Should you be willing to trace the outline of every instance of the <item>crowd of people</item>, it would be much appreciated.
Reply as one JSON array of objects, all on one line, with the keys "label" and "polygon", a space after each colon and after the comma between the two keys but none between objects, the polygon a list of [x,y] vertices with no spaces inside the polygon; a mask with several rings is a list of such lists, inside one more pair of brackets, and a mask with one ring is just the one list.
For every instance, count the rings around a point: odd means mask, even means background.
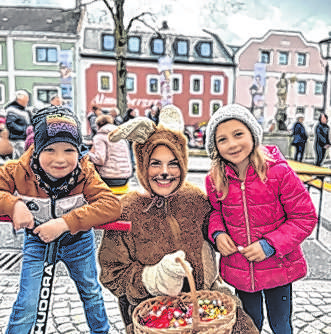
[{"label": "crowd of people", "polygon": [[[24,244],[20,286],[5,333],[29,334],[36,320],[43,265],[47,245],[56,240],[59,244],[57,259],[65,264],[77,288],[83,303],[90,333],[108,334],[110,326],[106,312],[100,283],[116,295],[127,334],[133,334],[133,312],[142,302],[157,296],[168,295],[174,297],[190,289],[184,270],[176,259],[181,258],[192,273],[197,290],[203,289],[219,291],[232,297],[236,307],[236,320],[232,333],[255,334],[261,332],[264,320],[264,303],[271,330],[277,334],[292,334],[292,283],[306,275],[307,267],[300,245],[312,232],[317,222],[316,211],[307,190],[276,146],[262,146],[262,127],[248,109],[235,103],[219,108],[208,121],[206,132],[206,151],[212,163],[205,180],[206,191],[185,180],[188,170],[188,148],[182,113],[176,106],[150,106],[142,117],[138,115],[137,110],[129,108],[122,117],[117,107],[105,112],[95,104],[87,116],[92,136],[91,148],[84,146],[80,122],[71,110],[62,105],[59,97],[49,105],[30,114],[27,108],[29,95],[24,91],[18,91],[15,100],[6,107],[5,120],[1,133],[0,149],[6,138],[12,149],[0,154],[12,158],[0,170],[0,215],[9,215],[15,230],[24,229]],[[317,165],[322,163],[330,141],[327,115],[322,113],[316,131]],[[116,220],[131,221],[131,231],[104,231],[97,257],[95,252],[94,227]],[[297,161],[302,161],[307,137],[303,122],[304,116],[299,114],[293,130]],[[112,188],[127,185],[134,172],[144,191],[129,191],[119,198],[112,192]],[[97,258],[102,269],[98,280]],[[220,252],[220,262],[216,261],[216,252]]]}]

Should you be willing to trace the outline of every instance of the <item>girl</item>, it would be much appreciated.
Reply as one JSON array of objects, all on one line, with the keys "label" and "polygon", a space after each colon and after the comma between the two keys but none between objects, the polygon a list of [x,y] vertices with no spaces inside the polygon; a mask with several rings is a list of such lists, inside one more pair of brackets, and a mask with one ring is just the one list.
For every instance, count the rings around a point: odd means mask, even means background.
[{"label": "girl", "polygon": [[292,307],[292,282],[306,276],[307,268],[300,245],[312,232],[317,220],[314,206],[306,189],[295,173],[289,166],[276,146],[261,147],[262,129],[254,117],[246,108],[235,104],[220,108],[210,119],[207,129],[207,151],[212,161],[211,171],[206,178],[207,193],[214,210],[210,215],[208,235],[221,254],[220,271],[224,280],[235,287],[244,309],[251,317],[261,332],[263,323],[263,297],[265,300],[269,322],[274,333],[285,334],[292,333],[291,319]]}]

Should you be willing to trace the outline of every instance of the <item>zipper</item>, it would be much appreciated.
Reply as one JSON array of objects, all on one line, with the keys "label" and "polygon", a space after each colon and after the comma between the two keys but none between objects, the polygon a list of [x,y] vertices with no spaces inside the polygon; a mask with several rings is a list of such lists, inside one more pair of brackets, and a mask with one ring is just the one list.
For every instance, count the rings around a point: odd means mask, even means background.
[{"label": "zipper", "polygon": [[[249,246],[251,243],[250,227],[249,223],[247,205],[246,199],[245,184],[245,180],[241,182],[241,187],[243,198],[244,212],[246,229],[247,237],[247,242]],[[254,276],[253,272],[254,266],[253,262],[250,261],[249,263],[250,275],[251,283],[251,287],[254,292],[255,289]]]}]

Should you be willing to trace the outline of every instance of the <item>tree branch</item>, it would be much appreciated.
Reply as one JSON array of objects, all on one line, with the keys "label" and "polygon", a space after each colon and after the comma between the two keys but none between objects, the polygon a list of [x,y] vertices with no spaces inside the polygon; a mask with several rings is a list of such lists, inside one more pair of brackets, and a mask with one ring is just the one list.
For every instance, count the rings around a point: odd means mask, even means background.
[{"label": "tree branch", "polygon": [[107,0],[103,0],[104,3],[109,10],[115,23],[116,26],[117,19],[113,9],[113,7],[111,7]]},{"label": "tree branch", "polygon": [[127,27],[126,31],[129,32],[131,28],[134,21],[138,21],[142,23],[149,28],[156,32],[158,31],[156,30],[145,21],[141,18],[148,15],[154,20],[155,16],[153,13],[149,12],[143,12],[138,15],[130,19],[129,23]]}]

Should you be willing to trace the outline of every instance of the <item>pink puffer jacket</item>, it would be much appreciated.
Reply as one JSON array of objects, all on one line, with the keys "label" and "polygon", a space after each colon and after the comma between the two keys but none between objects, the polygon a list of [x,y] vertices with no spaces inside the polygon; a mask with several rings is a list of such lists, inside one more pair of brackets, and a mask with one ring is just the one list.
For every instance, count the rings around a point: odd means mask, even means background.
[{"label": "pink puffer jacket", "polygon": [[89,152],[90,159],[96,166],[99,173],[102,178],[115,179],[124,179],[132,177],[132,166],[129,147],[127,140],[122,139],[117,142],[109,142],[108,137],[109,133],[117,128],[117,126],[110,124],[106,124],[97,130],[97,134],[93,138],[93,146],[94,152]]},{"label": "pink puffer jacket", "polygon": [[273,160],[268,165],[267,179],[265,183],[261,182],[251,165],[248,169],[244,183],[237,177],[231,167],[227,166],[226,171],[229,181],[229,193],[222,203],[217,199],[222,196],[216,190],[210,175],[206,176],[206,187],[210,202],[215,210],[211,214],[209,224],[209,239],[214,242],[212,235],[217,231],[223,231],[229,234],[237,246],[246,246],[263,238],[276,250],[275,254],[261,262],[250,262],[238,252],[226,257],[221,257],[220,264],[220,274],[226,282],[240,290],[251,292],[282,286],[306,276],[307,268],[300,245],[312,232],[317,222],[316,211],[309,195],[303,184],[288,164],[276,146],[267,146],[266,149]]}]

